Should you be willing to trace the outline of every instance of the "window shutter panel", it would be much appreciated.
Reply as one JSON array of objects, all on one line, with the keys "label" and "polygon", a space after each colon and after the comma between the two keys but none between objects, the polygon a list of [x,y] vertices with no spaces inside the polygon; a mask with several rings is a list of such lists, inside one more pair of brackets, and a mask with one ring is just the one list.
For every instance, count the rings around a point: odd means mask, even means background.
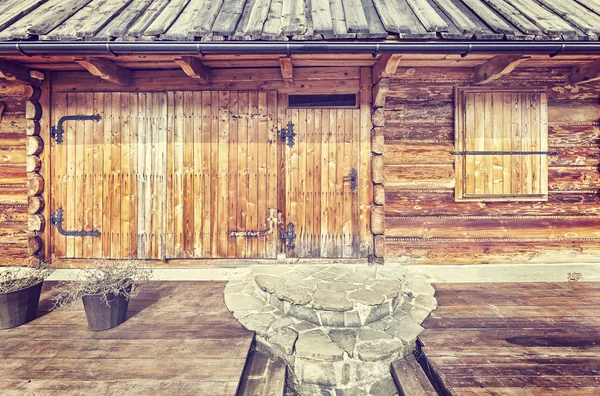
[{"label": "window shutter panel", "polygon": [[457,88],[456,152],[456,201],[541,201],[547,199],[547,134],[546,93],[538,88],[526,90],[482,87]]}]

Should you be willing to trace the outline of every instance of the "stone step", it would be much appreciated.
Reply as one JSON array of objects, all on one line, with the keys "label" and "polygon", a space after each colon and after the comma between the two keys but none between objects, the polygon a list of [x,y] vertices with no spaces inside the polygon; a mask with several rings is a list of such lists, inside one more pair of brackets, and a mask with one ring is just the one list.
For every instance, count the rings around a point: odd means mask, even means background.
[{"label": "stone step", "polygon": [[240,396],[254,396],[258,395],[271,396],[284,396],[287,365],[280,359],[270,357],[257,351],[253,351],[249,353],[244,372],[237,395]]},{"label": "stone step", "polygon": [[397,361],[392,364],[392,374],[400,396],[437,396],[438,392],[434,388],[420,365],[412,354],[409,354],[402,359]]}]

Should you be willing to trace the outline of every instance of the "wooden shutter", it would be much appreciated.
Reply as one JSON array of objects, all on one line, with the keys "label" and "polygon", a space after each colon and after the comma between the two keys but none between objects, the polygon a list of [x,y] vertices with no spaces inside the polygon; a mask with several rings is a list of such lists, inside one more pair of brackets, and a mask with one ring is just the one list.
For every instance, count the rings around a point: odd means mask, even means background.
[{"label": "wooden shutter", "polygon": [[467,87],[456,89],[456,131],[455,135],[456,161],[456,201],[547,201],[547,183],[548,177],[547,162],[547,104],[545,90],[540,88],[514,88]]}]

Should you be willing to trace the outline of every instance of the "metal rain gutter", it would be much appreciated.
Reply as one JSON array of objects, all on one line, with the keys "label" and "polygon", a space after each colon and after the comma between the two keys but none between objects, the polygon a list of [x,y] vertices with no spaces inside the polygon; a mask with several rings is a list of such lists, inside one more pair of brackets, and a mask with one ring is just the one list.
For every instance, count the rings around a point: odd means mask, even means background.
[{"label": "metal rain gutter", "polygon": [[600,42],[568,41],[559,42],[553,41],[424,41],[400,42],[334,42],[330,41],[292,42],[261,42],[238,41],[203,42],[170,42],[162,41],[142,42],[138,41],[83,42],[23,41],[17,42],[0,42],[0,56],[41,56],[64,55],[93,56],[104,55],[114,56],[125,55],[136,55],[229,54],[332,54],[353,53],[369,53],[374,55],[384,53],[409,54],[423,53],[438,54],[459,54],[465,56],[471,53],[490,54],[544,54],[552,56],[560,54],[583,55],[600,55]]}]

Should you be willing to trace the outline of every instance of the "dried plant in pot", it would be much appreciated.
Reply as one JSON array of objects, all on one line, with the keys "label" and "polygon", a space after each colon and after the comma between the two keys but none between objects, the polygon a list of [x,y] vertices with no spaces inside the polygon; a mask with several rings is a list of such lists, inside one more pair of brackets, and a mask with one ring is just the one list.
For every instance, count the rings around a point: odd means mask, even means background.
[{"label": "dried plant in pot", "polygon": [[89,268],[81,269],[74,280],[62,282],[54,288],[53,298],[55,310],[82,300],[87,319],[89,329],[93,331],[106,330],[117,326],[125,321],[130,299],[136,295],[140,285],[150,280],[153,270],[144,267],[141,262],[130,261],[95,260]]},{"label": "dried plant in pot", "polygon": [[43,281],[53,272],[47,268],[47,263],[43,263],[38,267],[8,267],[0,268],[0,329],[6,329],[16,327],[29,322],[36,318],[37,312]]}]

